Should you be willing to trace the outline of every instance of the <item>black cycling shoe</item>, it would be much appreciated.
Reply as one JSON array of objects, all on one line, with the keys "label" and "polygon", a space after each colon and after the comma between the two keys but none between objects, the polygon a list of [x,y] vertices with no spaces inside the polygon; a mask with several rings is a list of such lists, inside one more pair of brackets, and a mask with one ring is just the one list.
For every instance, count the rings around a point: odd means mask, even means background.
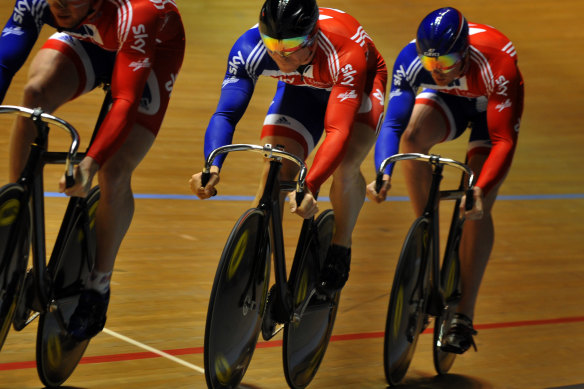
[{"label": "black cycling shoe", "polygon": [[441,346],[441,350],[444,351],[458,354],[462,354],[468,350],[472,345],[475,351],[478,351],[474,341],[473,336],[477,335],[477,331],[473,327],[472,320],[463,314],[455,313],[451,323],[451,326],[444,339]]},{"label": "black cycling shoe", "polygon": [[81,293],[78,305],[70,319],[68,327],[68,331],[72,337],[79,341],[87,340],[93,337],[103,330],[106,320],[106,314],[109,302],[110,294],[109,289],[106,294],[102,294],[95,290],[87,289]]},{"label": "black cycling shoe", "polygon": [[351,257],[351,249],[334,244],[332,244],[329,248],[323,267],[320,273],[320,280],[317,286],[317,290],[320,292],[330,296],[339,291],[343,288],[349,276]]}]

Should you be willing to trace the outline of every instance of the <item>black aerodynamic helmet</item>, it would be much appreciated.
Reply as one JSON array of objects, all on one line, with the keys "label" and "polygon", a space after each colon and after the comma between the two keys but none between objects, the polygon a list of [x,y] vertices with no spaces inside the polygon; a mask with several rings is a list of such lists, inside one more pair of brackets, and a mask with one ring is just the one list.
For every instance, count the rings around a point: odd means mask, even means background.
[{"label": "black aerodynamic helmet", "polygon": [[259,29],[261,34],[271,38],[279,40],[309,36],[313,33],[317,25],[319,16],[319,11],[318,6],[315,0],[266,0],[261,9],[259,20]]}]

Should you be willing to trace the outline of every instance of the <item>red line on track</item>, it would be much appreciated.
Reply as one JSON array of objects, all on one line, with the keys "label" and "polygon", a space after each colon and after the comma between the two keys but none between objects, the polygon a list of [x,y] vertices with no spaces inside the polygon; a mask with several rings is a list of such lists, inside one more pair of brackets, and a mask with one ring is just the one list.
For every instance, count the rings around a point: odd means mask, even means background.
[{"label": "red line on track", "polygon": [[[479,324],[474,327],[478,330],[485,330],[507,328],[536,326],[541,325],[551,325],[584,322],[584,316],[580,317],[570,317],[551,319],[531,320],[499,323]],[[160,355],[149,352],[130,353],[83,357],[79,364],[103,363],[156,358],[160,358]],[[368,333],[361,333],[334,335],[331,338],[331,342],[378,338],[383,338],[385,332],[372,332]],[[27,361],[25,362],[0,363],[0,371],[36,368],[36,361]],[[199,354],[203,353],[203,347],[193,347],[163,351],[174,356]],[[266,342],[259,342],[256,348],[264,348],[279,347],[283,344],[281,340]],[[432,333],[434,329],[428,328],[423,333]]]}]

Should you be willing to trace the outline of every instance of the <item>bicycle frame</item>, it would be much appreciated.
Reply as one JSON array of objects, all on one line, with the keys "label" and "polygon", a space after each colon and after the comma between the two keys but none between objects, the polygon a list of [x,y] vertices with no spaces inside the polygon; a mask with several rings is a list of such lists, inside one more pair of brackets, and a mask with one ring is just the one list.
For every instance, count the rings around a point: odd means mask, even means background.
[{"label": "bicycle frame", "polygon": [[[434,238],[432,241],[432,263],[427,265],[431,266],[431,291],[426,312],[434,316],[439,316],[444,307],[443,294],[440,288],[440,283],[436,281],[440,279],[440,268],[439,211],[439,204],[440,200],[454,199],[459,200],[464,195],[466,195],[466,202],[465,207],[467,211],[473,208],[473,190],[474,174],[470,168],[460,162],[437,155],[428,155],[417,153],[395,154],[383,161],[378,172],[376,180],[376,185],[378,192],[382,185],[383,173],[388,165],[395,162],[403,160],[413,160],[429,162],[432,167],[432,178],[427,201],[422,216],[429,222],[430,228],[430,233]],[[440,190],[440,183],[443,177],[443,169],[445,165],[453,167],[464,172],[468,176],[468,180],[466,184],[467,190],[462,189],[464,186],[464,181],[461,182],[461,188],[458,190]],[[453,217],[454,218],[459,214],[456,208]]]},{"label": "bicycle frame", "polygon": [[[45,227],[44,212],[44,189],[43,170],[45,163],[64,163],[66,168],[65,175],[69,187],[74,182],[73,173],[73,166],[78,156],[77,151],[79,144],[79,136],[76,130],[64,121],[51,115],[44,113],[38,109],[34,110],[15,106],[0,106],[0,114],[11,113],[32,119],[37,129],[37,135],[35,142],[31,145],[29,158],[18,182],[25,190],[25,200],[30,202],[30,208],[32,215],[32,242],[33,264],[36,289],[35,294],[38,300],[39,311],[43,311],[48,305],[48,291],[50,287],[47,280],[44,276],[46,265]],[[48,135],[49,131],[45,122],[52,124],[67,131],[72,139],[68,153],[53,153],[47,151]]]},{"label": "bicycle frame", "polygon": [[210,175],[210,168],[215,158],[219,155],[237,151],[250,151],[262,154],[265,158],[270,160],[270,167],[263,192],[257,207],[266,214],[266,220],[271,222],[269,227],[265,227],[269,232],[269,236],[272,247],[274,269],[278,302],[277,306],[285,308],[279,314],[287,313],[286,322],[292,319],[293,313],[291,290],[288,288],[285,256],[280,197],[281,190],[290,190],[295,188],[280,182],[278,176],[282,163],[282,159],[287,159],[297,164],[300,168],[299,177],[295,186],[297,193],[296,200],[299,205],[303,199],[307,169],[303,161],[296,156],[267,144],[263,147],[249,144],[232,144],[215,149],[208,157],[203,170],[202,181],[203,187],[208,182]]},{"label": "bicycle frame", "polygon": [[[32,109],[16,106],[5,105],[0,107],[0,114],[12,114],[31,119],[35,125],[37,133],[35,140],[31,145],[29,157],[17,183],[24,188],[24,201],[30,204],[30,212],[32,217],[31,236],[31,242],[33,258],[32,263],[34,282],[34,298],[32,302],[36,315],[30,318],[27,324],[40,314],[49,310],[58,311],[58,307],[51,300],[51,292],[50,277],[47,277],[47,255],[45,237],[44,177],[43,172],[45,164],[65,164],[65,172],[66,188],[74,185],[74,166],[84,158],[86,154],[78,152],[80,138],[77,130],[64,120],[43,112],[40,108]],[[47,149],[49,133],[48,123],[67,131],[71,138],[71,143],[68,152],[51,152]],[[111,93],[107,84],[102,86],[106,92],[106,96],[102,104],[92,139],[103,121],[111,103]],[[79,205],[81,198],[77,197],[71,197],[63,220],[70,223],[63,226],[66,230],[71,228],[73,222],[69,216]],[[52,255],[58,255],[64,249],[58,240],[54,246]],[[87,236],[88,228],[87,223],[84,223],[84,232]],[[22,217],[27,215],[23,212]]]}]

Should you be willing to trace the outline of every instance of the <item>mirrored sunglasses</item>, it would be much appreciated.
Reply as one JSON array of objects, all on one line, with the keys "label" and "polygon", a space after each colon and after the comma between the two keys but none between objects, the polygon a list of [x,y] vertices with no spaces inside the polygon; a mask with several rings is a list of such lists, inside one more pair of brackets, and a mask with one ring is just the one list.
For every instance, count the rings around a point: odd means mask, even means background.
[{"label": "mirrored sunglasses", "polygon": [[312,44],[314,40],[314,35],[307,35],[299,37],[282,39],[280,40],[268,36],[264,34],[260,34],[266,48],[271,52],[275,52],[283,56],[288,56],[301,49]]},{"label": "mirrored sunglasses", "polygon": [[464,57],[459,53],[451,53],[453,54],[444,55],[437,57],[432,57],[421,55],[419,57],[422,64],[425,69],[431,72],[436,70],[442,73],[448,73],[455,69],[457,65]]}]

